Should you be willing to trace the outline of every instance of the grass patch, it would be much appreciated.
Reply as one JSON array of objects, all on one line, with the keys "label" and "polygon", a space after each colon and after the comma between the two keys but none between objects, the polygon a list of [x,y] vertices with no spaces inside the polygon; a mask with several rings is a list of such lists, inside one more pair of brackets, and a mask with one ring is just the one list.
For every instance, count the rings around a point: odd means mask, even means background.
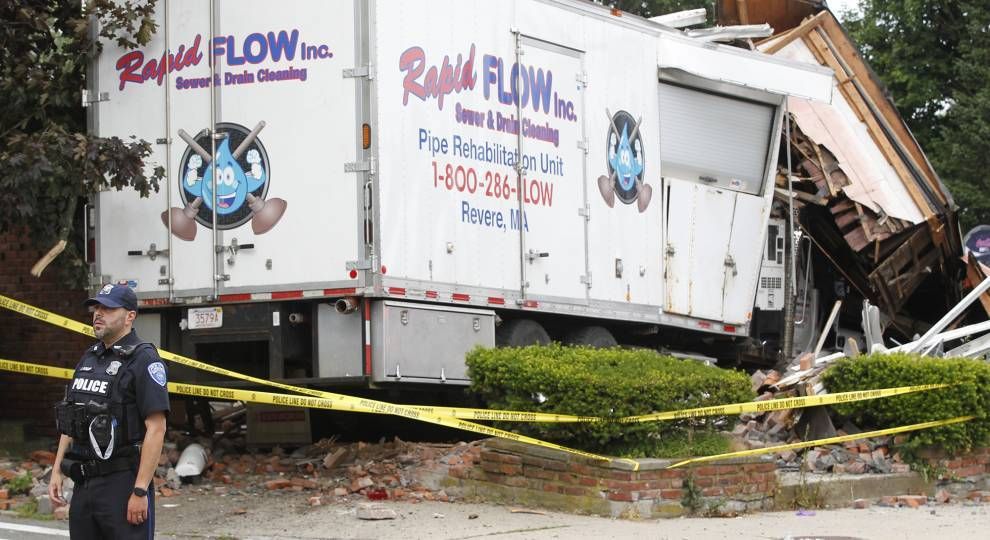
[{"label": "grass patch", "polygon": [[37,499],[31,498],[31,499],[16,507],[14,510],[17,516],[24,519],[29,519],[39,521],[49,521],[54,519],[54,516],[50,514],[38,514],[38,503]]}]

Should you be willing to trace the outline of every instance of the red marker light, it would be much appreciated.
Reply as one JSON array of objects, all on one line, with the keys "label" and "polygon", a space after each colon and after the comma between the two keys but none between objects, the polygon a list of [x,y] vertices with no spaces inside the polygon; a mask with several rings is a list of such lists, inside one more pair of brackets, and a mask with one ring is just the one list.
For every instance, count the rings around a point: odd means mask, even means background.
[{"label": "red marker light", "polygon": [[355,269],[351,269],[349,273],[350,278],[355,279],[357,278],[358,274],[357,270]]},{"label": "red marker light", "polygon": [[381,268],[381,272],[382,274],[386,274],[387,273],[387,269],[385,265],[382,265]]}]

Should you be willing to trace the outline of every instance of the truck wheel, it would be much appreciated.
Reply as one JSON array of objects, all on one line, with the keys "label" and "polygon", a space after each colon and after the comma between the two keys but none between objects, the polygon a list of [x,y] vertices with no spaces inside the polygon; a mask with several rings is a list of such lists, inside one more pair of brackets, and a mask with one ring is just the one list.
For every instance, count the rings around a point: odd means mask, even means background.
[{"label": "truck wheel", "polygon": [[576,345],[589,346],[595,348],[605,348],[614,347],[618,345],[616,340],[609,330],[600,326],[588,326],[586,327],[581,327],[568,333],[564,338],[564,343],[570,345]]},{"label": "truck wheel", "polygon": [[533,345],[546,345],[550,343],[550,337],[540,324],[532,320],[526,319],[515,319],[504,322],[496,330],[496,345],[499,347],[519,347]]}]

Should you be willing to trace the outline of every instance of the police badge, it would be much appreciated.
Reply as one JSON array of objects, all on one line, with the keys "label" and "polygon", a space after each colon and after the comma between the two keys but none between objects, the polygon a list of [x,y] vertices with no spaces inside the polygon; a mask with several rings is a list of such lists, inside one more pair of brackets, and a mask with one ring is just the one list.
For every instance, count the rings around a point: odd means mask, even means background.
[{"label": "police badge", "polygon": [[112,376],[116,375],[119,369],[122,365],[120,361],[114,360],[109,365],[106,369],[106,373]]}]

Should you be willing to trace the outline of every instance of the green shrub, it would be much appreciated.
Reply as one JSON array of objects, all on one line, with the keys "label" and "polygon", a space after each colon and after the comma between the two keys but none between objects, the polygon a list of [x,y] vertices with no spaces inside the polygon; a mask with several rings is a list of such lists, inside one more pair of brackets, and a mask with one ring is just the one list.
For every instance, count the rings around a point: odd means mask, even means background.
[{"label": "green shrub", "polygon": [[[555,345],[519,348],[476,349],[469,353],[466,360],[474,391],[493,409],[500,409],[603,417],[611,419],[667,411],[747,401],[754,399],[749,378],[742,372],[705,366],[695,362],[662,356],[650,350],[596,349],[581,347],[566,347]],[[589,451],[619,455],[658,456],[657,452],[673,447],[696,430],[703,432],[697,439],[704,448],[724,448],[723,444],[712,442],[715,426],[725,426],[725,417],[708,417],[670,422],[624,423],[610,421],[590,423],[500,423],[500,428]],[[678,454],[686,452],[682,444]]]},{"label": "green shrub", "polygon": [[27,494],[33,486],[33,479],[30,473],[26,472],[7,481],[7,487],[9,490],[10,494]]},{"label": "green shrub", "polygon": [[830,393],[925,384],[945,383],[954,385],[948,388],[838,405],[834,407],[839,414],[850,417],[861,429],[881,429],[970,415],[978,417],[968,422],[913,432],[906,449],[925,447],[941,447],[953,453],[990,443],[990,365],[982,361],[963,359],[945,359],[903,354],[882,355],[878,354],[842,360],[825,372],[823,380]]}]

